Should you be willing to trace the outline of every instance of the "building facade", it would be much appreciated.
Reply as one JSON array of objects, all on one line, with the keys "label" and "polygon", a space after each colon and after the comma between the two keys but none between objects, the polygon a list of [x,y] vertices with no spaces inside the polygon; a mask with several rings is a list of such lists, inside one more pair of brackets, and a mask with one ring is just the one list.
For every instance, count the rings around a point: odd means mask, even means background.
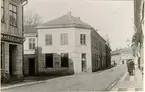
[{"label": "building facade", "polygon": [[132,61],[134,58],[132,51],[132,48],[121,48],[123,49],[118,49],[111,52],[111,60],[113,65],[114,61],[118,64],[126,64],[127,61],[131,59]]},{"label": "building facade", "polygon": [[100,69],[106,68],[107,64],[106,53],[106,42],[94,29],[94,28],[87,24],[81,21],[80,18],[71,16],[71,12],[67,14],[62,16],[58,18],[38,26],[37,28],[38,32],[38,72],[41,73],[74,73],[87,72],[91,72],[96,71]]},{"label": "building facade", "polygon": [[24,66],[23,69],[24,67],[24,75],[32,75],[36,74],[37,70],[37,56],[38,58],[37,53],[37,40],[38,42],[37,37],[37,31],[35,27],[37,26],[30,25],[26,25],[28,26],[24,26],[24,35],[25,39],[24,46],[24,64],[23,62]]},{"label": "building facade", "polygon": [[25,0],[1,0],[1,69],[7,72],[11,77],[15,76],[15,77],[19,78],[23,77],[23,54],[22,56],[23,50],[23,43],[24,39],[23,34],[23,6],[28,2]]}]

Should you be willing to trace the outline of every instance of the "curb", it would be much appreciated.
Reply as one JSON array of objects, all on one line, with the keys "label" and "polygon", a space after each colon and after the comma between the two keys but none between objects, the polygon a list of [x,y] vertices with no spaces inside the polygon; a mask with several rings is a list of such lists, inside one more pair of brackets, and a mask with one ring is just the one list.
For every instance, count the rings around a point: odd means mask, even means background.
[{"label": "curb", "polygon": [[44,81],[36,81],[38,82],[33,82],[21,84],[17,84],[10,86],[5,87],[1,87],[1,91],[4,90],[6,90],[18,87],[27,86],[37,84],[46,82]]},{"label": "curb", "polygon": [[117,79],[116,79],[111,83],[112,84],[108,86],[105,90],[106,91],[108,91],[112,89],[117,83],[124,75],[126,73],[121,74]]}]

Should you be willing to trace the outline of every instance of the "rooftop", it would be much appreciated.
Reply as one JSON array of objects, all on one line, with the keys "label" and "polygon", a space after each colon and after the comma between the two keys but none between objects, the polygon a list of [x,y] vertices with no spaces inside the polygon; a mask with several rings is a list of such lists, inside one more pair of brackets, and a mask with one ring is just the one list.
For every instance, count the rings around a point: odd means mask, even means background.
[{"label": "rooftop", "polygon": [[117,49],[111,52],[112,55],[123,54],[132,54],[132,48],[123,48],[121,49]]},{"label": "rooftop", "polygon": [[71,15],[71,12],[69,12],[69,13],[62,16],[58,18],[52,20],[48,22],[44,23],[41,25],[37,26],[37,28],[73,28],[71,27],[78,28],[93,29],[93,27],[92,27],[88,24],[82,21],[81,21],[79,17],[75,17]]}]

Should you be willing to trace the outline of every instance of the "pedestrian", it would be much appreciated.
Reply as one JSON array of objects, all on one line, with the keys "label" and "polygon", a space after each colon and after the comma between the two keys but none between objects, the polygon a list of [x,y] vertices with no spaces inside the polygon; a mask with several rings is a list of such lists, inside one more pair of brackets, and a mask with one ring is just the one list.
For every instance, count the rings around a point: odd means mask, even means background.
[{"label": "pedestrian", "polygon": [[128,60],[127,62],[127,66],[128,72],[131,77],[132,73],[131,68],[132,70],[131,65],[131,60]]},{"label": "pedestrian", "polygon": [[135,67],[134,68],[134,63],[131,59],[130,66],[131,76],[133,76],[133,72]]}]

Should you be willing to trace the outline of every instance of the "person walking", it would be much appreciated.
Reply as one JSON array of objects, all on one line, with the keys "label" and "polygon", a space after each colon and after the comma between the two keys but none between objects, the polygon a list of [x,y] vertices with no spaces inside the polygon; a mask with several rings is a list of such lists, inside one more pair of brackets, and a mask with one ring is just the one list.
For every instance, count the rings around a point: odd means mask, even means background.
[{"label": "person walking", "polygon": [[131,72],[131,76],[133,76],[134,64],[135,63],[131,60],[130,64]]},{"label": "person walking", "polygon": [[129,59],[127,62],[127,67],[129,75],[131,75],[131,61]]}]

